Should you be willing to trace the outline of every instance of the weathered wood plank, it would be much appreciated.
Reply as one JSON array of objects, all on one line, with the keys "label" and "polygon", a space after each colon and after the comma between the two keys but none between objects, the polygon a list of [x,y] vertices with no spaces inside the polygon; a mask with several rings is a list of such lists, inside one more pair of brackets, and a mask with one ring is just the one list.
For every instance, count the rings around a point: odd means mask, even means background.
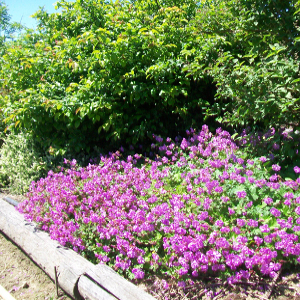
[{"label": "weathered wood plank", "polygon": [[115,297],[121,300],[131,300],[135,299],[146,300],[154,300],[154,297],[153,297],[144,291],[125,279],[119,275],[111,268],[103,264],[94,265],[89,271],[87,271],[87,275],[90,277],[101,286],[112,293]]},{"label": "weathered wood plank", "polygon": [[117,300],[117,298],[116,298],[98,285],[88,277],[84,275],[80,277],[78,284],[78,290],[80,295],[86,300]]},{"label": "weathered wood plank", "polygon": [[51,240],[48,234],[37,229],[36,225],[33,223],[27,222],[21,214],[12,206],[0,199],[0,230],[12,240],[38,265],[53,279],[55,278],[54,270],[54,266],[57,266],[58,282],[62,289],[75,299],[77,281],[80,276],[84,273],[87,266],[85,262],[78,254],[71,250],[63,248],[58,242]]},{"label": "weathered wood plank", "polygon": [[[54,267],[56,267],[59,286],[74,299],[82,299],[78,289],[78,283],[80,283],[82,293],[85,285],[89,286],[90,294],[94,292],[92,285],[96,291],[101,286],[114,300],[114,297],[120,300],[154,300],[154,298],[142,290],[119,275],[107,266],[103,265],[96,266],[91,263],[72,250],[62,247],[57,241],[51,240],[48,234],[39,230],[35,224],[25,220],[23,215],[18,212],[14,207],[0,198],[0,230],[12,240],[38,265],[53,279],[55,278]],[[84,275],[85,274],[92,279],[92,283],[88,283]]]},{"label": "weathered wood plank", "polygon": [[2,296],[3,300],[16,300],[5,288],[0,285],[0,300]]}]

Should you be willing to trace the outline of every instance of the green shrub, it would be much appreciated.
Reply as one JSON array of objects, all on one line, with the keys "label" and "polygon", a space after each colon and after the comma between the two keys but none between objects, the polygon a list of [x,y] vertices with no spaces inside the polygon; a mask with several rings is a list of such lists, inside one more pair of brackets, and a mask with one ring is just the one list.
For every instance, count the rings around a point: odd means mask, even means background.
[{"label": "green shrub", "polygon": [[5,127],[33,132],[35,140],[48,151],[54,147],[62,154],[69,152],[75,156],[83,152],[88,153],[96,146],[109,149],[118,147],[122,144],[147,144],[148,137],[154,134],[174,137],[190,126],[198,126],[204,121],[211,125],[220,122],[233,126],[246,126],[250,124],[258,124],[263,127],[267,127],[293,123],[299,112],[299,12],[297,8],[298,1],[275,1],[268,0],[251,2],[239,0],[233,1],[207,1],[199,3],[188,1],[151,2],[142,0],[133,2],[119,1],[108,3],[94,0],[84,1],[78,0],[74,2],[59,1],[56,5],[62,9],[62,13],[48,14],[41,9],[35,15],[39,23],[38,30],[24,35],[8,46],[2,58],[0,72],[1,86],[8,89],[6,95],[0,95],[0,104],[5,120]]},{"label": "green shrub", "polygon": [[188,127],[203,122],[203,106],[209,99],[213,99],[214,89],[209,75],[190,80],[184,71],[185,59],[181,53],[185,45],[190,43],[194,36],[194,28],[188,25],[193,15],[191,11],[193,6],[185,4],[180,7],[149,7],[143,1],[133,4],[125,1],[108,4],[92,1],[83,2],[79,0],[73,3],[62,1],[57,4],[63,9],[62,14],[49,14],[40,10],[36,15],[39,22],[39,32],[24,36],[7,50],[2,68],[3,83],[10,87],[10,93],[4,97],[5,121],[8,126],[33,131],[41,145],[71,151],[75,154],[83,151],[88,152],[95,144],[101,147],[122,144],[137,144],[145,141],[154,133],[174,136]]},{"label": "green shrub", "polygon": [[[267,129],[271,126],[278,128],[282,125],[294,125],[295,121],[298,122],[300,93],[299,66],[299,32],[300,20],[299,1],[278,1],[265,0],[261,1],[221,1],[210,3],[207,13],[197,14],[195,18],[196,26],[202,26],[202,30],[210,34],[210,40],[221,40],[220,44],[210,43],[205,51],[194,44],[186,54],[195,56],[186,67],[191,77],[203,72],[204,68],[198,68],[201,64],[206,67],[207,58],[204,54],[209,51],[216,51],[216,56],[208,67],[207,71],[212,77],[217,87],[217,91],[214,102],[207,110],[208,115],[214,116],[221,122],[234,126],[244,126],[256,124]],[[195,51],[197,48],[202,50]]]},{"label": "green shrub", "polygon": [[4,142],[0,150],[0,183],[2,187],[8,188],[10,192],[21,194],[23,194],[28,191],[28,188],[32,181],[39,179],[44,175],[47,169],[46,163],[34,146],[34,141],[31,134],[27,133],[21,133],[15,134],[11,133],[3,138]]}]

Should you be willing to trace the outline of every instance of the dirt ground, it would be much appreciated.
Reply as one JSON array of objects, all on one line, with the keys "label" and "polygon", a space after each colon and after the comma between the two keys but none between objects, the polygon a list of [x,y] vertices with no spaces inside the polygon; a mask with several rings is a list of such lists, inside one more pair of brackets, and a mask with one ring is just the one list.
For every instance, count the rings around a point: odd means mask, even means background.
[{"label": "dirt ground", "polygon": [[[159,300],[196,300],[200,299],[207,300],[237,300],[241,299],[254,300],[264,300],[268,299],[275,300],[300,300],[300,268],[285,271],[275,280],[266,280],[257,277],[252,279],[247,283],[239,283],[234,286],[230,286],[225,282],[221,282],[216,279],[206,280],[206,282],[199,282],[192,286],[188,286],[184,291],[174,282],[169,282],[170,289],[164,290],[160,284],[155,282],[155,278],[136,283],[142,288],[147,291]],[[17,300],[52,300],[56,299],[63,300],[72,300],[60,289],[57,297],[56,290],[54,282],[12,242],[0,231],[0,285],[10,292],[13,297]],[[19,201],[23,198],[12,195],[7,195],[11,198]]]},{"label": "dirt ground", "polygon": [[0,232],[0,285],[6,289],[16,300],[49,300],[51,299],[70,300],[71,298],[65,295],[62,290],[59,289],[59,297],[56,297],[56,290],[55,285],[49,277],[36,265],[15,245]]}]

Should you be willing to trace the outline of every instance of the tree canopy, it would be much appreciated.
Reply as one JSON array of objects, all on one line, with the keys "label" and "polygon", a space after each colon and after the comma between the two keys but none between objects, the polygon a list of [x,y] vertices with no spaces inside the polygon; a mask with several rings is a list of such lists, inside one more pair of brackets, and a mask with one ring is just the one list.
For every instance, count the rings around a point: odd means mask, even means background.
[{"label": "tree canopy", "polygon": [[11,22],[11,17],[9,14],[8,8],[6,4],[4,2],[0,1],[0,47],[3,47],[4,44],[7,39],[12,37],[12,34],[16,32],[22,28],[21,24],[20,24],[16,22]]}]

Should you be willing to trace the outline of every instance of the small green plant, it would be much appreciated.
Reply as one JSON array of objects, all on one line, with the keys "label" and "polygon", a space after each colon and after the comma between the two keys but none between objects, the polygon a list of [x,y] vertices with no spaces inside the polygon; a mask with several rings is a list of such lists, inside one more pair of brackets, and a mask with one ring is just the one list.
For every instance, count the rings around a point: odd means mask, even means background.
[{"label": "small green plant", "polygon": [[31,133],[21,133],[17,134],[11,133],[3,138],[3,144],[0,150],[0,186],[8,188],[10,192],[19,193],[21,194],[26,193],[31,182],[43,176],[47,168],[45,160],[36,148]]}]

